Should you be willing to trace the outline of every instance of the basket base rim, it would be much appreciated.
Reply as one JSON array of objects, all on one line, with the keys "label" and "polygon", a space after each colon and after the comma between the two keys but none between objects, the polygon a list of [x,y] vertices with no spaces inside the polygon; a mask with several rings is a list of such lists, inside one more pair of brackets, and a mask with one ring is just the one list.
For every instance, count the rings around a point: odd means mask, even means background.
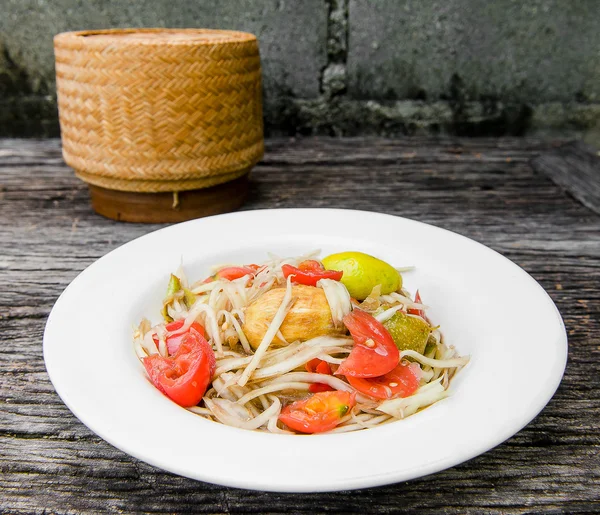
[{"label": "basket base rim", "polygon": [[96,213],[113,220],[138,223],[174,223],[234,211],[242,205],[247,196],[249,184],[249,174],[245,174],[237,179],[211,187],[177,192],[166,192],[150,193],[115,190],[105,188],[88,183],[92,207]]}]

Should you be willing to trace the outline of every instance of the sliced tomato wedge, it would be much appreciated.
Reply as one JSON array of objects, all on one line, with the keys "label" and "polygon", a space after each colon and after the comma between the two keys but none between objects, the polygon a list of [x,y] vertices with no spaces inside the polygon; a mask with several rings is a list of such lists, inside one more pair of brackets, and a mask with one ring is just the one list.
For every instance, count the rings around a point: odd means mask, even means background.
[{"label": "sliced tomato wedge", "polygon": [[185,407],[196,406],[202,398],[211,379],[211,362],[214,362],[214,353],[202,335],[192,327],[183,337],[175,354],[171,357],[166,358],[156,354],[143,359],[144,366],[153,384],[162,392],[179,405]]},{"label": "sliced tomato wedge", "polygon": [[227,267],[220,270],[214,276],[219,279],[223,279],[231,281],[242,277],[246,275],[254,276],[258,268],[258,265],[250,265],[242,267]]},{"label": "sliced tomato wedge", "polygon": [[318,433],[328,431],[336,427],[344,416],[356,405],[355,395],[357,394],[344,391],[330,391],[324,392],[316,393],[307,399],[295,402],[285,407],[280,413],[279,418],[282,422],[292,429],[299,432],[306,433]]},{"label": "sliced tomato wedge", "polygon": [[318,373],[331,375],[332,373],[330,365],[326,362],[318,358],[314,358],[307,362],[305,366],[306,370],[311,373]]},{"label": "sliced tomato wedge", "polygon": [[[182,327],[185,321],[181,319],[171,322],[165,326],[167,333],[166,342],[167,348],[169,355],[173,355],[179,347],[182,340],[186,333],[171,335],[169,333],[176,331]],[[195,321],[191,326],[201,335],[204,337],[205,335],[204,327]],[[153,338],[157,346],[159,341],[155,335]]]},{"label": "sliced tomato wedge", "polygon": [[[200,334],[203,338],[202,345],[206,344],[206,352],[208,353],[210,361],[210,372],[212,377],[216,368],[216,359],[211,347],[205,339],[205,334],[204,327],[195,322],[191,324],[190,329],[192,328]],[[177,351],[187,332],[173,335],[167,334],[166,341],[168,355],[173,356]],[[166,325],[166,329],[168,333],[179,330],[184,325],[184,319],[179,319],[181,320],[174,321]],[[153,338],[157,346],[159,342],[158,339],[155,335]]]},{"label": "sliced tomato wedge", "polygon": [[202,283],[203,284],[209,283],[214,281],[218,279],[223,279],[231,281],[242,277],[246,275],[250,275],[255,276],[261,267],[255,264],[252,264],[239,267],[238,266],[226,267],[220,270],[215,274],[206,278]]},{"label": "sliced tomato wedge", "polygon": [[359,309],[355,309],[343,318],[343,322],[356,343],[347,359],[343,361],[334,374],[339,375],[366,378],[382,376],[395,368],[399,362],[400,355],[392,337],[382,324],[371,315]]},{"label": "sliced tomato wedge", "polygon": [[372,397],[383,400],[398,397],[407,397],[413,394],[419,387],[419,380],[410,364],[400,363],[396,368],[380,377],[370,378],[362,378],[347,376],[348,382],[359,392]]},{"label": "sliced tomato wedge", "polygon": [[[318,358],[314,358],[306,363],[305,367],[308,372],[313,373],[318,373],[328,375],[332,375],[332,371],[330,365],[326,362]],[[314,393],[322,392],[327,391],[331,391],[336,390],[327,384],[323,383],[311,383],[309,387],[309,392]]]},{"label": "sliced tomato wedge", "polygon": [[300,262],[298,267],[301,271],[306,272],[320,272],[325,270],[324,266],[320,261],[316,260],[305,260]]},{"label": "sliced tomato wedge", "polygon": [[282,270],[283,274],[286,279],[291,275],[293,275],[292,280],[293,283],[311,286],[316,286],[317,282],[322,279],[330,279],[338,281],[342,278],[343,273],[342,271],[326,270],[320,262],[315,260],[305,260],[297,267],[287,264],[282,265]]},{"label": "sliced tomato wedge", "polygon": [[[428,320],[425,314],[425,311],[421,309],[410,308],[406,311],[410,314],[416,315],[422,317],[425,321],[429,321]],[[415,300],[414,298],[415,303],[421,304],[422,302],[419,291],[417,289],[415,296]]]},{"label": "sliced tomato wedge", "polygon": [[308,391],[311,393],[315,393],[331,391],[335,391],[336,390],[327,384],[323,383],[311,383],[309,386]]}]

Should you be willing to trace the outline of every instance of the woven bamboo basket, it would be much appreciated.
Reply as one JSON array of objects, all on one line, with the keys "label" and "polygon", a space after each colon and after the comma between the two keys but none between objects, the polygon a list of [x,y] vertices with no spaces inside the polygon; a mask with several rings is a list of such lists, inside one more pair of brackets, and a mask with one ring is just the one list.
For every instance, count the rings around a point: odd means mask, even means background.
[{"label": "woven bamboo basket", "polygon": [[132,221],[177,221],[234,209],[240,205],[245,195],[249,170],[262,158],[264,149],[262,111],[261,72],[258,44],[254,35],[240,32],[199,29],[117,29],[62,33],[54,37],[58,102],[64,159],[90,187],[93,208],[99,213],[113,218]]}]

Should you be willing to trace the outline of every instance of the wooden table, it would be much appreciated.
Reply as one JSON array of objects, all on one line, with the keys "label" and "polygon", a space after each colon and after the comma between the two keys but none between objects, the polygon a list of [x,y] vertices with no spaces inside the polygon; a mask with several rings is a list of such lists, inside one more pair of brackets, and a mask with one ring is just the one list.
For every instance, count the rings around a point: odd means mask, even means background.
[{"label": "wooden table", "polygon": [[[60,293],[80,271],[113,248],[160,227],[119,223],[97,216],[90,208],[87,189],[62,162],[59,140],[0,140],[0,477],[0,513],[200,512],[205,513],[316,513],[320,512],[391,513],[571,513],[600,511],[600,215],[600,160],[594,151],[579,144],[522,139],[490,140],[281,139],[268,141],[265,159],[253,172],[250,197],[244,209],[283,207],[334,207],[370,210],[408,217],[450,229],[486,244],[522,266],[548,291],[563,315],[570,339],[569,360],[565,377],[553,400],[530,425],[496,449],[450,470],[410,482],[359,491],[322,494],[274,494],[231,489],[182,478],[151,467],[120,452],[93,434],[72,415],[54,392],[42,360],[42,334],[48,313]],[[514,309],[528,309],[516,300]],[[535,368],[532,364],[531,382],[535,381]]]}]

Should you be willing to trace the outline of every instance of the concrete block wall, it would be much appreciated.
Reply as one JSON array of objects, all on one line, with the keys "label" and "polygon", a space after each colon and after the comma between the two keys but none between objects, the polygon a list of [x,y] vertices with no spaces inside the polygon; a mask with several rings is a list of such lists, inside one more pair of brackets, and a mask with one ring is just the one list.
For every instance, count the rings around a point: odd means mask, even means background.
[{"label": "concrete block wall", "polygon": [[67,30],[116,27],[206,27],[245,30],[258,35],[262,59],[267,134],[331,134],[336,135],[442,133],[473,135],[527,134],[570,131],[580,133],[600,130],[600,0],[155,0],[0,0],[0,136],[45,136],[58,135],[52,47],[52,35]]}]

